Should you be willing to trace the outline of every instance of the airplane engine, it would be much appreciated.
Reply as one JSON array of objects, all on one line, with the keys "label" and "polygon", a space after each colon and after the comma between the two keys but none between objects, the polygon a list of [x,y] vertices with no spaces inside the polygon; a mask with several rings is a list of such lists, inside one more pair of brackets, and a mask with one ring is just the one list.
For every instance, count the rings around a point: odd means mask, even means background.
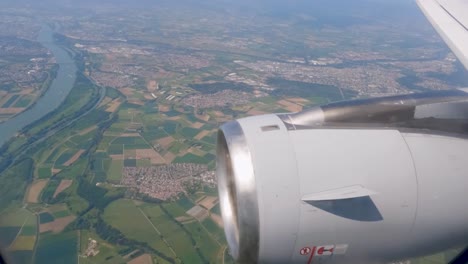
[{"label": "airplane engine", "polygon": [[412,94],[332,103],[298,113],[272,114],[243,118],[223,124],[218,131],[217,146],[217,175],[222,217],[231,255],[241,263],[380,263],[424,255],[468,244],[468,203],[466,197],[468,182],[468,94],[463,89],[419,94]]}]

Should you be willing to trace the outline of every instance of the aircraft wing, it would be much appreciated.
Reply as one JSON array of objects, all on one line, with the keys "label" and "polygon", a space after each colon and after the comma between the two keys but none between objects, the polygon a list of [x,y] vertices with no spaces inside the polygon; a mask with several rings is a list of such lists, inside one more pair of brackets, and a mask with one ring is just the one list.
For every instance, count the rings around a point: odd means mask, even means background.
[{"label": "aircraft wing", "polygon": [[418,5],[436,30],[465,67],[468,70],[468,1],[462,0],[417,0]]}]

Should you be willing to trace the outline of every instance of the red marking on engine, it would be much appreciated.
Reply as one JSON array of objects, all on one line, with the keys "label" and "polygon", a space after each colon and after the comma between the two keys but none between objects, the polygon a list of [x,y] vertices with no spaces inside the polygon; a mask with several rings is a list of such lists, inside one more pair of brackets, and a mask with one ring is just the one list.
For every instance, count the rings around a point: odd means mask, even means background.
[{"label": "red marking on engine", "polygon": [[311,248],[309,247],[305,247],[300,250],[300,255],[307,255],[311,252]]},{"label": "red marking on engine", "polygon": [[317,254],[321,255],[325,253],[330,252],[330,254],[332,254],[334,249],[335,248],[331,248],[327,249],[326,248],[322,246],[323,247],[321,247],[317,250]]},{"label": "red marking on engine", "polygon": [[311,253],[308,261],[307,264],[311,264],[312,262],[312,260],[314,256],[316,249],[315,245],[312,249],[312,252]]}]

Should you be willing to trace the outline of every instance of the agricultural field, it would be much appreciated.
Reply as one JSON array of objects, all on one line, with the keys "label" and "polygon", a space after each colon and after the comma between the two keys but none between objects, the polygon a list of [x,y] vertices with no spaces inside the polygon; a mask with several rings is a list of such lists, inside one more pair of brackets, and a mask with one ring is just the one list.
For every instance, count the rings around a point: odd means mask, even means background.
[{"label": "agricultural field", "polygon": [[196,242],[196,244],[200,249],[203,255],[212,262],[219,263],[217,259],[220,250],[223,250],[222,245],[218,241],[213,238],[212,234],[207,231],[208,230],[202,227],[200,223],[196,222],[184,225],[187,229],[191,233],[192,237]]},{"label": "agricultural field", "polygon": [[[64,131],[49,141],[51,143],[49,148],[35,155],[36,164],[35,177],[41,179],[45,179],[58,174],[63,170],[70,168],[73,165],[80,160],[80,158],[85,151],[85,148],[90,145],[90,141],[98,131],[94,129],[90,130],[92,127],[85,127],[80,130],[74,132],[68,131]],[[76,175],[65,175],[71,178]],[[87,132],[83,135],[81,135],[82,131]]]},{"label": "agricultural field", "polygon": [[65,233],[55,234],[47,233],[40,236],[35,254],[35,263],[40,264],[44,263],[45,264],[58,263],[56,264],[68,263],[72,264],[77,263],[77,259],[78,232],[76,231],[63,232]]},{"label": "agricultural field", "polygon": [[21,227],[19,226],[3,226],[1,227],[0,228],[0,232],[1,236],[0,237],[0,246],[1,248],[5,248],[12,244],[13,240],[14,241],[18,234],[21,229]]},{"label": "agricultural field", "polygon": [[[160,237],[160,232],[153,225],[142,211],[135,204],[133,200],[121,199],[112,203],[105,209],[103,219],[112,226],[118,229],[128,238],[147,243],[148,245],[157,250],[170,257],[175,257],[171,250]],[[125,211],[125,215],[121,213]]]},{"label": "agricultural field", "polygon": [[46,208],[38,214],[39,218],[39,231],[41,234],[46,232],[59,233],[65,229],[69,224],[73,222],[76,218],[68,209],[67,205],[63,204],[57,204]]},{"label": "agricultural field", "polygon": [[200,223],[208,230],[208,231],[216,241],[220,241],[224,240],[224,232],[222,228],[220,227],[220,223],[223,223],[217,219],[219,221],[218,223],[214,221],[212,217],[214,215],[213,214],[208,218],[207,218]]},{"label": "agricultural field", "polygon": [[0,175],[0,191],[2,198],[0,201],[0,211],[7,208],[12,206],[12,204],[16,203],[20,203],[24,198],[27,188],[27,187],[32,180],[33,169],[34,163],[32,159],[27,158],[17,162],[11,167],[5,171]]},{"label": "agricultural field", "polygon": [[29,203],[38,203],[39,199],[39,197],[44,187],[47,185],[48,181],[47,179],[39,180],[32,183],[28,190],[26,200]]},{"label": "agricultural field", "polygon": [[128,262],[128,264],[152,264],[153,262],[151,255],[147,254],[143,254],[135,258]]},{"label": "agricultural field", "polygon": [[186,212],[187,210],[176,202],[173,202],[169,203],[161,205],[171,216],[176,217],[182,216],[186,216]]},{"label": "agricultural field", "polygon": [[121,180],[123,167],[143,167],[173,163],[197,163],[214,165],[214,130],[202,130],[207,126],[205,121],[197,119],[192,115],[186,115],[173,109],[169,111],[178,119],[170,118],[166,113],[153,113],[147,114],[130,104],[123,103],[118,111],[118,119],[105,132],[102,140],[98,146],[99,156],[95,160],[94,173],[99,176],[99,180],[104,180],[103,175],[107,175],[105,181],[115,184],[119,184]]},{"label": "agricultural field", "polygon": [[22,208],[20,209],[12,209],[4,212],[0,218],[0,244],[1,248],[6,248],[8,252],[8,255],[14,263],[22,263],[29,262],[31,259],[37,236],[37,217],[31,212],[26,209]]},{"label": "agricultural field", "polygon": [[172,216],[166,214],[163,210],[151,208],[150,206],[147,206],[142,208],[142,209],[151,221],[155,227],[159,230],[171,248],[177,255],[177,257],[185,263],[201,263],[202,260],[195,250],[192,243],[190,234],[181,229]]},{"label": "agricultural field", "polygon": [[[130,238],[147,243],[152,247],[168,256],[177,258],[185,263],[202,263],[204,259],[215,260],[220,246],[211,237],[207,230],[197,222],[190,224],[184,224],[187,228],[181,228],[181,224],[174,219],[178,216],[183,216],[190,218],[185,212],[184,206],[180,205],[190,203],[187,201],[177,202],[161,205],[162,206],[146,203],[136,203],[130,200],[117,200],[109,205],[106,209],[103,218],[107,222]],[[198,254],[194,247],[200,247],[202,256]],[[127,217],[121,215],[121,212],[126,212]],[[207,247],[202,244],[207,242]]]},{"label": "agricultural field", "polygon": [[29,236],[23,235],[19,235],[21,236],[17,236],[13,243],[10,245],[9,250],[14,251],[31,251],[35,248],[34,247],[36,240],[36,236],[34,235]]}]

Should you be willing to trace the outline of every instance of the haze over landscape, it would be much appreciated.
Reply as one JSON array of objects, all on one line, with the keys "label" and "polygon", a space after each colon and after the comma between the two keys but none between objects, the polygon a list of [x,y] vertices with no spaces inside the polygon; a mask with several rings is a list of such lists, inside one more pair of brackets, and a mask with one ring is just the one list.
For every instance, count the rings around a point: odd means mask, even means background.
[{"label": "haze over landscape", "polygon": [[[235,118],[266,113],[295,112],[317,105],[335,101],[434,90],[454,89],[468,84],[463,68],[423,16],[413,1],[348,0],[240,1],[221,0],[141,1],[112,0],[100,1],[6,1],[0,2],[0,208],[0,247],[12,263],[232,263],[224,236],[214,174],[216,134],[219,125]],[[443,263],[444,256],[431,259],[412,260],[411,263]]]}]

